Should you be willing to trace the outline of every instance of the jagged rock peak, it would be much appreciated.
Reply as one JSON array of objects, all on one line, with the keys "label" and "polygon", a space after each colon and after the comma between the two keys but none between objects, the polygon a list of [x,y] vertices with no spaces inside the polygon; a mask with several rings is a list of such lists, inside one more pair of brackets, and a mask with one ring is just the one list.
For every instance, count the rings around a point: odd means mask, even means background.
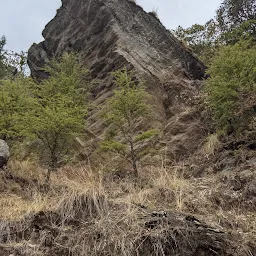
[{"label": "jagged rock peak", "polygon": [[205,66],[199,61],[168,31],[154,15],[147,13],[133,1],[129,0],[62,0],[62,7],[58,10],[54,19],[47,24],[43,32],[44,41],[39,44],[33,44],[29,50],[28,61],[33,78],[42,79],[46,76],[41,70],[43,65],[49,61],[53,56],[58,56],[65,51],[75,51],[80,53],[85,63],[91,70],[92,76],[100,79],[105,78],[110,71],[125,65],[136,69],[139,73],[162,80],[170,74],[177,74],[194,79],[200,79],[204,76]]}]

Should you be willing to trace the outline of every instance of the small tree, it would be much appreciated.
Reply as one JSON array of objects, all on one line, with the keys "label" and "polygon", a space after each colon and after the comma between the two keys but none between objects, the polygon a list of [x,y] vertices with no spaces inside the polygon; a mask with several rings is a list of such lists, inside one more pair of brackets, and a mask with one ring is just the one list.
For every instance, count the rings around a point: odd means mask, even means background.
[{"label": "small tree", "polygon": [[138,169],[137,164],[140,158],[148,152],[149,147],[143,147],[143,142],[148,139],[152,138],[158,132],[154,129],[142,131],[138,128],[139,123],[149,117],[152,109],[148,103],[150,96],[146,91],[142,83],[135,79],[132,72],[127,72],[126,68],[114,72],[113,75],[115,79],[115,84],[118,88],[114,90],[114,94],[108,101],[107,99],[106,108],[104,114],[105,119],[109,122],[110,127],[107,134],[106,139],[102,144],[102,149],[110,150],[122,155],[124,157],[132,164],[135,174],[138,175]]},{"label": "small tree", "polygon": [[214,59],[212,64],[209,69],[209,73],[211,78],[206,81],[206,90],[208,94],[208,101],[213,110],[214,116],[219,130],[225,133],[239,132],[249,127],[255,115],[256,103],[256,46],[250,42],[252,41],[240,41],[234,45],[230,45],[222,48],[219,53]]},{"label": "small tree", "polygon": [[29,85],[33,83],[31,79],[25,78],[19,78],[21,79],[9,80],[4,80],[0,82],[0,138],[7,140],[11,140],[21,136],[22,135],[21,122],[22,124],[24,114],[34,105],[34,100],[31,96],[31,93],[29,89]]},{"label": "small tree", "polygon": [[22,51],[19,53],[9,50],[5,50],[4,53],[4,62],[6,69],[7,73],[6,76],[11,78],[19,76],[20,77],[27,77],[29,74],[29,70],[27,62],[27,52],[24,52]]},{"label": "small tree", "polygon": [[76,54],[64,54],[59,61],[53,60],[45,69],[50,75],[49,79],[45,80],[40,85],[34,84],[33,88],[34,96],[37,100],[37,102],[31,110],[27,114],[25,129],[27,133],[30,137],[34,137],[40,140],[48,156],[48,170],[46,178],[46,183],[49,184],[51,172],[56,170],[61,157],[67,153],[73,138],[82,132],[84,128],[84,119],[86,115],[85,93],[85,87],[84,76],[86,73],[79,62],[78,62]]}]

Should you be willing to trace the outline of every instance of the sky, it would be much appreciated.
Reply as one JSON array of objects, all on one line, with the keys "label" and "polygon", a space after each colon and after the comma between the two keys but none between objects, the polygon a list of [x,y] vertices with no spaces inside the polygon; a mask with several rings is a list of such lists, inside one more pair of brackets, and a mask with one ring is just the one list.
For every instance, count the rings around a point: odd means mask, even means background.
[{"label": "sky", "polygon": [[[57,10],[61,5],[61,0],[0,0],[1,11],[0,20],[0,36],[5,35],[7,39],[7,43],[6,48],[18,52],[22,51],[27,51],[32,44],[41,42],[43,39],[41,34],[45,26],[55,15]],[[153,10],[157,11],[159,18],[166,28],[171,29],[175,29],[180,25],[186,28],[196,23],[203,24],[215,16],[215,11],[222,1],[220,0],[137,0],[136,2],[148,12]]]}]

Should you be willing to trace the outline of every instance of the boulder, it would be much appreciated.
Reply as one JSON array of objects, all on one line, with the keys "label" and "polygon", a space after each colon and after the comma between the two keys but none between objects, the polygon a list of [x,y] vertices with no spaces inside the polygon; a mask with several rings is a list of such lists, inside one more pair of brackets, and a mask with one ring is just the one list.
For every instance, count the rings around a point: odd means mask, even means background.
[{"label": "boulder", "polygon": [[10,154],[9,150],[9,146],[7,144],[4,140],[0,140],[0,168],[2,168],[7,164]]}]

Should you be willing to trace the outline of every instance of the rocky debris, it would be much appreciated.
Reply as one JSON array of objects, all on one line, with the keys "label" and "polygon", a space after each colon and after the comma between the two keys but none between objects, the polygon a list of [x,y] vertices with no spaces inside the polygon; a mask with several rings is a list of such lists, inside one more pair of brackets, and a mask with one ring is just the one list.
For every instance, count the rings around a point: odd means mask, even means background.
[{"label": "rocky debris", "polygon": [[0,168],[3,168],[7,163],[10,156],[9,147],[7,143],[3,140],[0,140]]},{"label": "rocky debris", "polygon": [[161,218],[167,217],[167,212],[165,211],[153,211],[151,214],[152,217],[163,217]]},{"label": "rocky debris", "polygon": [[[138,255],[188,255],[194,256],[199,255],[234,255],[235,247],[233,247],[232,243],[228,242],[228,235],[221,230],[212,227],[204,223],[193,216],[186,215],[168,212],[167,216],[155,217],[151,217],[146,222],[144,226],[152,232],[150,236],[146,237],[140,248],[141,254]],[[161,244],[161,249],[156,249],[156,252],[153,248],[157,248],[157,244]],[[166,237],[163,236],[164,233]]]}]

